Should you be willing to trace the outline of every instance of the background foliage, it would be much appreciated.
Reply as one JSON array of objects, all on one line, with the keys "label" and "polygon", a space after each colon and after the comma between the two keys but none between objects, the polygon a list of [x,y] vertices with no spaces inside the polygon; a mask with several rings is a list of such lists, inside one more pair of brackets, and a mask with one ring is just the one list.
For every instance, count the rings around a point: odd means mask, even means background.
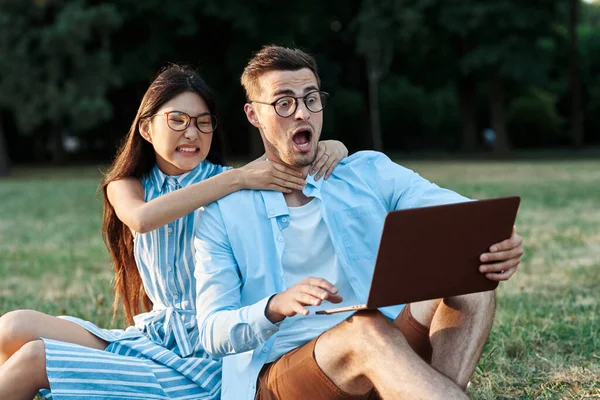
[{"label": "background foliage", "polygon": [[[241,110],[244,99],[238,79],[247,60],[265,43],[299,46],[317,56],[324,88],[334,95],[327,112],[324,136],[341,139],[353,149],[373,148],[405,152],[422,150],[467,151],[493,150],[502,155],[515,148],[579,147],[600,143],[600,35],[598,28],[600,6],[579,1],[542,0],[534,3],[511,0],[485,2],[471,0],[341,0],[282,3],[265,0],[182,0],[167,3],[156,0],[0,0],[0,172],[8,173],[9,162],[64,162],[75,159],[109,160],[133,118],[143,92],[161,67],[172,61],[196,65],[219,96],[230,154],[240,157],[254,156],[262,148],[257,133],[250,129]],[[492,147],[482,141],[482,130],[492,127],[497,137]]]}]

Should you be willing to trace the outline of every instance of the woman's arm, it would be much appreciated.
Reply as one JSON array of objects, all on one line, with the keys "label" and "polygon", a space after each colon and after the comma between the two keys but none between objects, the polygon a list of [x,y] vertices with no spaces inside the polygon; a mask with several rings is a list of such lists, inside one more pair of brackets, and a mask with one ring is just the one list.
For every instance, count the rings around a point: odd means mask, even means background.
[{"label": "woman's arm", "polygon": [[[263,156],[241,168],[229,170],[210,178],[156,198],[148,202],[144,202],[144,190],[140,180],[133,178],[126,178],[111,182],[107,185],[107,193],[109,201],[114,208],[118,218],[134,232],[145,233],[158,228],[188,214],[198,208],[206,205],[236,191],[244,189],[273,190],[288,193],[294,190],[302,190],[306,184],[300,173],[283,165],[266,161]],[[316,161],[311,169],[311,173],[319,172],[314,178],[318,179],[324,175],[326,180],[340,160],[348,155],[348,150],[340,141],[319,141]]]},{"label": "woman's arm", "polygon": [[318,152],[314,164],[310,171],[313,176],[315,174],[315,180],[320,179],[323,175],[325,180],[329,177],[336,166],[342,159],[348,156],[348,150],[342,142],[334,140],[327,140],[318,142]]},{"label": "woman's arm", "polygon": [[141,182],[134,178],[126,178],[111,182],[107,185],[107,196],[119,219],[133,231],[141,233],[149,232],[186,215],[198,208],[204,206],[238,190],[251,188],[289,192],[293,189],[302,190],[305,184],[299,172],[279,164],[262,161],[258,161],[241,168],[229,170],[210,178],[156,198],[148,202],[144,202],[144,190]]}]

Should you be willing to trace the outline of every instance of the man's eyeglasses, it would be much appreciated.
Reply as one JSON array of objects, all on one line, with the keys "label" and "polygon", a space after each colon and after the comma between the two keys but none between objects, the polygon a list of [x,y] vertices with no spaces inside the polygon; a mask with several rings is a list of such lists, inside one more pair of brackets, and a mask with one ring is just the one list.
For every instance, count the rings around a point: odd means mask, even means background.
[{"label": "man's eyeglasses", "polygon": [[322,111],[326,104],[329,94],[323,91],[313,91],[302,97],[284,96],[270,103],[251,100],[251,102],[262,104],[270,105],[274,107],[276,113],[283,118],[289,117],[295,113],[297,109],[299,100],[303,101],[309,111],[315,113]]},{"label": "man's eyeglasses", "polygon": [[195,119],[195,123],[199,131],[206,134],[214,132],[217,126],[217,120],[216,116],[209,114],[204,114],[196,117],[192,117],[186,113],[178,111],[172,111],[159,114],[155,114],[151,117],[158,116],[166,116],[168,127],[176,131],[183,131],[189,127],[191,120]]}]

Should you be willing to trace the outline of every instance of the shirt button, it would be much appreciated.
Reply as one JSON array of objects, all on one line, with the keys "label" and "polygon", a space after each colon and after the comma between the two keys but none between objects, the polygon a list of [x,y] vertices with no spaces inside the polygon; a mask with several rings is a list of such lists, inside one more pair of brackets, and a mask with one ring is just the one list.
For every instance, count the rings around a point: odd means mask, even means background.
[{"label": "shirt button", "polygon": [[269,349],[265,347],[265,349],[264,347],[262,351],[264,352],[262,353],[266,353],[270,350]]},{"label": "shirt button", "polygon": [[285,239],[281,236],[279,236],[278,239],[279,242],[283,242],[284,240]]},{"label": "shirt button", "polygon": [[173,230],[171,227],[168,227],[167,232],[169,233],[167,234],[171,234]]},{"label": "shirt button", "polygon": [[288,218],[287,217],[283,217],[282,220],[282,222],[286,223],[288,220]]},{"label": "shirt button", "polygon": [[175,298],[177,300],[179,297],[178,293],[177,295],[176,293],[174,296],[174,300]]},{"label": "shirt button", "polygon": [[269,211],[268,214],[270,217],[274,216],[274,212],[273,211]]},{"label": "shirt button", "polygon": [[270,335],[274,332],[271,330],[267,330],[266,333]]},{"label": "shirt button", "polygon": [[167,271],[170,272],[172,271],[172,267],[171,266],[167,266]]}]

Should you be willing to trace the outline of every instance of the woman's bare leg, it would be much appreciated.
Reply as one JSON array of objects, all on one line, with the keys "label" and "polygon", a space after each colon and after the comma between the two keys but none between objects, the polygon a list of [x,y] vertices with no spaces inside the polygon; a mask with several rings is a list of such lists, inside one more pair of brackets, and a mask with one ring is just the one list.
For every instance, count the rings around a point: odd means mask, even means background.
[{"label": "woman's bare leg", "polygon": [[0,399],[25,400],[31,400],[40,389],[49,388],[49,384],[46,372],[45,357],[45,348],[43,340],[36,340],[28,343],[21,347],[0,369]]},{"label": "woman's bare leg", "polygon": [[20,399],[31,400],[40,389],[49,389],[49,384],[46,369],[46,358],[44,341],[37,339],[42,337],[76,344],[102,350],[106,348],[108,343],[94,335],[75,323],[35,311],[29,310],[18,310],[7,313],[0,318],[0,399]]},{"label": "woman's bare leg", "polygon": [[14,354],[26,344],[36,340],[41,337],[82,345],[87,347],[104,350],[109,343],[94,335],[75,323],[35,311],[29,310],[18,310],[7,313],[0,318],[0,367]]}]

